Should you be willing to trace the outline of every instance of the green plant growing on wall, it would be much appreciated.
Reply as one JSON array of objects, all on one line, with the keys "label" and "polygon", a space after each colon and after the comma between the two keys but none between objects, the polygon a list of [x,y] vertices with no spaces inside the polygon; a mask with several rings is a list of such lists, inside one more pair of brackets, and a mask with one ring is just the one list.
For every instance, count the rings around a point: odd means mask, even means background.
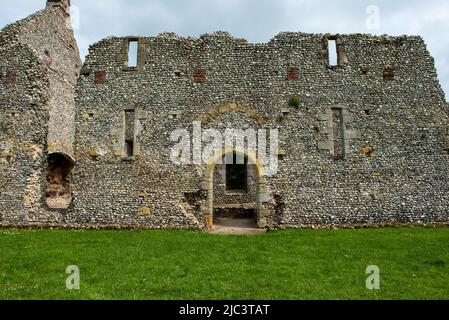
[{"label": "green plant growing on wall", "polygon": [[300,103],[301,101],[299,96],[293,96],[289,101],[289,105],[290,107],[299,108]]}]

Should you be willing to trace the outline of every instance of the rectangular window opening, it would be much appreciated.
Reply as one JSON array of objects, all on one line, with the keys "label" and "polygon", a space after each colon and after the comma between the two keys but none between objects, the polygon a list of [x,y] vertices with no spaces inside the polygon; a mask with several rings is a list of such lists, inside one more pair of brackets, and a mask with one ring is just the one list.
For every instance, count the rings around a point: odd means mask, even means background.
[{"label": "rectangular window opening", "polygon": [[134,151],[134,144],[132,140],[128,140],[128,138],[125,142],[125,153],[127,157],[132,157],[134,154],[133,149]]},{"label": "rectangular window opening", "polygon": [[137,67],[138,65],[138,54],[139,44],[137,40],[131,40],[130,42],[129,40],[128,53],[128,67]]},{"label": "rectangular window opening", "polygon": [[345,155],[345,145],[344,132],[343,113],[342,109],[333,109],[332,112],[333,133],[334,155],[335,160],[340,160],[344,159]]},{"label": "rectangular window opening", "polygon": [[336,40],[328,40],[328,62],[329,66],[338,66],[338,56],[337,45]]},{"label": "rectangular window opening", "polygon": [[134,110],[125,110],[125,156],[130,157],[134,156],[134,144],[135,122],[135,114]]},{"label": "rectangular window opening", "polygon": [[237,164],[237,157],[235,153],[234,158],[232,164],[226,164],[226,191],[231,192],[247,192],[247,174],[248,176],[247,168],[248,162],[245,156],[245,164]]}]

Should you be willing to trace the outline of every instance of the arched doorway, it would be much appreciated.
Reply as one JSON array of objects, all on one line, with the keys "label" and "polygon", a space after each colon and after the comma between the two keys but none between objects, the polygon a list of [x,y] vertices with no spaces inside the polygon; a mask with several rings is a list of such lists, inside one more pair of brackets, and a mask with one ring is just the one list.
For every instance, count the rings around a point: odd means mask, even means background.
[{"label": "arched doorway", "polygon": [[[253,221],[255,227],[261,228],[266,227],[266,214],[263,204],[263,199],[267,198],[266,193],[266,175],[263,164],[256,156],[245,151],[241,151],[234,149],[224,149],[217,153],[210,161],[205,174],[205,183],[208,194],[207,202],[204,214],[209,228],[212,228],[216,223],[225,220],[228,224],[230,219],[244,219]],[[240,163],[225,161],[226,157],[236,160],[236,155],[241,155],[244,159],[244,163]],[[220,187],[223,192],[219,193]]]}]

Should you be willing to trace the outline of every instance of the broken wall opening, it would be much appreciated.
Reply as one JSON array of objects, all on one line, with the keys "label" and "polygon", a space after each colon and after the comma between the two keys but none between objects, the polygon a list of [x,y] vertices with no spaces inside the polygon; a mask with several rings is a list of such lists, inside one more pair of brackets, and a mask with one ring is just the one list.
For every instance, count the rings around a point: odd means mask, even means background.
[{"label": "broken wall opening", "polygon": [[45,198],[48,208],[55,209],[67,209],[70,205],[72,198],[71,191],[72,193],[72,179],[73,181],[72,173],[74,165],[72,161],[67,157],[61,154],[56,153],[48,155],[48,164],[47,183],[45,193]]}]

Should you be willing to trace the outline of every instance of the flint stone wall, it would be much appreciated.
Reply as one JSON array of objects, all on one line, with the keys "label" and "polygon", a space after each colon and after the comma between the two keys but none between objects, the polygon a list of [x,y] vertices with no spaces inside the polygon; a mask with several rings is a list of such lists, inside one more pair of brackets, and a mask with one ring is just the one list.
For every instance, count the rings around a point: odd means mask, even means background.
[{"label": "flint stone wall", "polygon": [[[449,218],[449,199],[447,139],[448,111],[432,59],[421,37],[377,37],[359,34],[338,36],[340,66],[328,67],[325,34],[282,33],[266,44],[252,44],[224,33],[216,33],[197,38],[182,38],[170,33],[154,37],[109,38],[92,45],[81,72],[76,94],[77,119],[76,166],[74,189],[74,208],[67,216],[68,221],[99,224],[126,223],[152,227],[187,227],[204,226],[204,213],[208,213],[207,191],[204,184],[208,166],[176,166],[170,160],[171,143],[170,134],[177,129],[193,130],[193,122],[200,121],[204,129],[214,128],[224,133],[225,128],[279,129],[281,154],[278,173],[272,177],[267,177],[260,215],[264,214],[264,224],[273,227],[370,223],[424,223],[447,222]],[[123,155],[124,110],[135,109],[135,157],[128,158]],[[344,159],[336,158],[332,122],[332,109],[340,109],[343,116]],[[139,40],[138,67],[127,68],[127,47],[130,40]],[[394,70],[394,80],[384,79],[385,70]],[[292,106],[292,97],[300,102]]]},{"label": "flint stone wall", "polygon": [[74,155],[75,112],[74,99],[75,87],[81,65],[78,48],[71,29],[67,23],[67,15],[60,8],[49,8],[38,12],[24,19],[3,28],[0,33],[0,223],[20,225],[35,224],[63,224],[66,210],[50,210],[45,203],[45,190],[47,182],[48,166],[47,159],[49,153],[60,153],[73,161]]},{"label": "flint stone wall", "polygon": [[[155,37],[111,37],[92,45],[82,67],[73,31],[67,25],[67,11],[49,4],[48,8],[2,29],[0,37],[0,225],[74,226],[79,227],[204,228],[213,221],[214,206],[224,206],[225,212],[235,205],[257,210],[257,222],[260,227],[278,227],[327,226],[349,224],[449,223],[449,171],[448,108],[438,81],[434,62],[421,38],[412,36],[329,35],[296,33],[282,33],[266,44],[252,44],[223,32],[205,35],[199,38],[183,38],[169,32]],[[175,142],[169,138],[175,130],[187,130],[190,140],[198,124],[204,130],[212,129],[224,135],[226,129],[279,129],[278,169],[275,175],[268,177],[260,161],[249,169],[248,194],[233,194],[226,192],[222,167],[195,164],[177,165],[171,161],[170,155]],[[68,182],[72,201],[67,209],[51,210],[45,200],[49,157],[54,153],[76,164]],[[128,45],[131,40],[139,43],[136,68],[128,66]],[[332,67],[328,60],[328,40],[336,40],[338,65]]]}]

